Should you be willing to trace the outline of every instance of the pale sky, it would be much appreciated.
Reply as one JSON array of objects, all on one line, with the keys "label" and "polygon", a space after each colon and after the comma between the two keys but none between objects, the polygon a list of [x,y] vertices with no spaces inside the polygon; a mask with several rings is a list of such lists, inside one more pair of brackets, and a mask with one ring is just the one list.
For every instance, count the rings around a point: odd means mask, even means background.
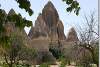
[{"label": "pale sky", "polygon": [[[67,34],[69,29],[72,27],[79,26],[77,25],[81,25],[85,22],[83,22],[83,17],[85,13],[87,15],[90,14],[90,12],[95,10],[97,14],[98,12],[98,0],[77,0],[80,4],[81,9],[79,15],[80,16],[77,16],[73,13],[68,13],[66,10],[67,5],[61,0],[51,0],[55,7],[58,12],[60,20],[63,22],[64,27],[64,31],[65,35]],[[14,1],[16,0],[0,0],[1,7],[0,8],[4,9],[7,13],[8,13],[11,8],[13,8],[16,12],[17,13],[22,13],[20,14],[24,17],[26,17],[26,19],[33,21],[33,26],[34,24],[34,23],[37,18],[39,13],[41,13],[43,8],[44,8],[44,5],[50,0],[30,0],[31,4],[31,7],[34,12],[35,13],[31,16],[29,16],[27,12],[26,13],[24,9],[20,9],[18,6],[18,4]],[[30,29],[31,28],[25,28],[25,31],[28,33]]]}]

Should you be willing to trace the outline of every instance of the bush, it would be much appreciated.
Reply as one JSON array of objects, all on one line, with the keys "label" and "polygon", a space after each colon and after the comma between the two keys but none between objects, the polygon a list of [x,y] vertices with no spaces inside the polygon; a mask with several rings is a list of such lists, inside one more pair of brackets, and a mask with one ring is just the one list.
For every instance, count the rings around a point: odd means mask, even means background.
[{"label": "bush", "polygon": [[61,61],[60,67],[65,67],[67,63],[66,64],[66,59],[63,58]]},{"label": "bush", "polygon": [[51,47],[50,45],[49,50],[56,59],[58,59],[62,56],[62,52],[60,47],[56,46],[55,46],[51,44]]},{"label": "bush", "polygon": [[51,66],[47,63],[43,63],[42,65],[41,63],[39,67],[49,67]]}]

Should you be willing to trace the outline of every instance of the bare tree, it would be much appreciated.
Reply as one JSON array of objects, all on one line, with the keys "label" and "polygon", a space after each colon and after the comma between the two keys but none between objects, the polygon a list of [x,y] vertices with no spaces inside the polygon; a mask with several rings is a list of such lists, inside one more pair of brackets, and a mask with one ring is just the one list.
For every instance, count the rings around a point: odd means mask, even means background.
[{"label": "bare tree", "polygon": [[[79,37],[80,41],[77,45],[83,49],[83,50],[79,50],[80,54],[81,53],[84,49],[89,51],[91,53],[92,61],[93,63],[97,65],[97,67],[99,67],[98,64],[99,66],[98,58],[99,56],[95,54],[99,54],[97,53],[98,51],[99,50],[95,47],[98,46],[99,34],[98,29],[98,25],[99,25],[95,17],[95,12],[92,12],[88,18],[85,14],[85,19],[86,23],[85,24],[85,28],[81,28],[80,26],[80,29],[78,33],[79,33]],[[96,49],[97,49],[97,50],[96,51]],[[79,53],[78,52],[78,54],[79,54]],[[88,54],[87,53],[87,55],[88,55]],[[97,56],[97,57],[96,58],[96,56]]]}]

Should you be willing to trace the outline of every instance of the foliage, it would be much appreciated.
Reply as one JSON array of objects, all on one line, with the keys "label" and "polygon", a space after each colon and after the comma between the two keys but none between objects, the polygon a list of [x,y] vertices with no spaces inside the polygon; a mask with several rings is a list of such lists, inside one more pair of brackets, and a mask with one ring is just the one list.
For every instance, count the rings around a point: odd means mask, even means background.
[{"label": "foliage", "polygon": [[[80,41],[81,42],[77,43],[77,46],[83,49],[79,50],[78,48],[79,53],[77,54],[81,53],[85,53],[83,52],[84,50],[86,55],[84,56],[83,54],[83,59],[80,60],[82,61],[84,59],[83,63],[84,61],[85,63],[85,65],[92,63],[96,64],[97,66],[98,67],[98,58],[99,54],[98,51],[99,51],[97,47],[98,45],[98,40],[99,42],[98,37],[99,39],[98,25],[99,25],[96,18],[95,19],[95,15],[94,12],[90,14],[89,17],[85,16],[85,20],[86,24],[85,22],[85,28],[84,29],[80,28],[82,30],[79,31]],[[89,53],[86,52],[87,50],[88,52]],[[90,54],[92,55],[89,55]]]},{"label": "foliage", "polygon": [[[6,15],[5,11],[1,9],[0,10],[0,42],[7,44],[8,44],[9,40],[9,37],[1,35],[1,33],[5,31],[4,24],[8,22],[9,20],[9,22],[13,21],[11,22],[17,22],[14,24],[20,28],[24,28],[25,26],[29,26],[27,27],[32,26],[32,21],[27,20],[24,18],[22,18],[20,14],[15,14],[10,16]],[[79,3],[77,1],[69,0],[64,0],[62,1],[66,2],[67,6],[68,4],[69,6],[67,9],[68,12],[71,12],[73,9],[74,11],[76,14],[77,15],[78,15],[80,7],[79,8]],[[20,5],[18,6],[22,9],[23,9],[27,10],[25,11],[28,12],[30,16],[34,13],[33,12],[31,8],[30,9],[31,5],[29,0],[14,0]],[[74,10],[74,9],[75,9],[76,10]]]},{"label": "foliage", "polygon": [[[67,12],[70,12],[74,11],[74,14],[75,12],[77,16],[79,14],[80,6],[79,8],[79,3],[75,0],[61,0],[67,3],[66,4],[70,7],[67,7],[66,11],[67,9]],[[26,11],[27,12],[28,12],[30,16],[34,13],[33,12],[31,8],[30,7],[31,5],[29,0],[16,0],[17,3],[19,3],[19,7],[23,9],[23,7]]]},{"label": "foliage", "polygon": [[15,14],[17,13],[11,15],[7,15],[5,11],[1,9],[0,10],[0,45],[6,46],[5,45],[7,46],[9,44],[10,38],[9,36],[6,36],[7,32],[6,31],[6,24],[10,22],[12,22],[16,25],[14,26],[21,28],[19,29],[23,29],[26,25],[28,27],[32,26],[32,21],[26,20],[25,18],[21,18],[23,17],[19,14]]},{"label": "foliage", "polygon": [[62,58],[61,60],[60,67],[65,67],[67,63],[65,58]]},{"label": "foliage", "polygon": [[[29,66],[25,64],[16,64],[18,65],[14,64],[11,66],[16,67],[30,67],[30,64]],[[2,67],[10,67],[5,63],[4,63],[0,65]]]},{"label": "foliage", "polygon": [[[26,47],[24,41],[23,42],[23,37],[20,35],[14,32],[14,34],[11,34],[9,43],[10,43],[9,47],[5,48],[2,49],[6,52],[3,52],[2,54],[4,59],[6,63],[9,67],[13,67],[13,65],[18,65],[16,64],[20,63],[20,61],[28,61],[31,65],[32,60],[33,61],[35,54],[35,50],[30,48]],[[27,62],[23,63],[24,64]]]},{"label": "foliage", "polygon": [[49,50],[53,55],[56,59],[58,59],[63,55],[61,49],[57,46],[53,46],[51,43],[49,49]]},{"label": "foliage", "polygon": [[[19,35],[17,33],[13,33],[13,31],[10,32],[10,34],[9,33],[8,31],[7,33],[7,26],[5,25],[9,24],[9,21],[12,25],[13,23],[17,29],[18,27],[20,30],[24,29],[25,26],[30,27],[28,26],[32,26],[32,21],[26,20],[25,18],[21,18],[23,17],[19,14],[13,13],[14,14],[9,14],[7,15],[5,11],[1,9],[0,10],[0,47],[4,48],[3,49],[3,53],[2,54],[6,62],[9,67],[13,66],[13,64],[16,64],[19,60],[19,54],[23,49],[22,48],[22,47],[26,47],[24,46],[23,45],[23,40],[21,36],[17,36]],[[26,50],[26,52],[25,54],[28,56],[24,56],[27,57],[29,56],[29,59],[32,59],[33,58],[34,54],[33,53],[35,52],[28,48],[27,49],[25,48],[24,50]],[[24,51],[21,53],[22,55]],[[31,55],[32,57],[30,58]],[[10,35],[6,35],[8,34]]]},{"label": "foliage", "polygon": [[70,12],[74,11],[75,14],[76,12],[76,15],[79,15],[79,9],[80,11],[79,3],[75,0],[63,0],[65,3],[66,1],[66,3],[69,7],[68,6],[66,10],[68,11],[66,12]]},{"label": "foliage", "polygon": [[33,63],[34,58],[36,55],[36,51],[33,49],[29,48],[25,46],[23,46],[20,51],[18,56],[19,60],[25,61],[25,60],[29,62],[30,62],[30,65],[32,61]]},{"label": "foliage", "polygon": [[47,64],[49,63],[43,63],[42,65],[41,63],[39,67],[49,67],[51,66]]},{"label": "foliage", "polygon": [[44,53],[42,57],[42,62],[50,64],[53,62],[51,57],[48,53]]},{"label": "foliage", "polygon": [[[74,14],[75,12],[77,16],[79,13],[80,8],[79,3],[75,0],[61,0],[67,3],[66,4],[70,7],[67,7],[66,11],[67,9],[67,12],[71,12],[74,11]],[[22,9],[26,9],[24,10],[29,13],[30,17],[33,13],[33,11],[30,7],[32,6],[31,5],[29,0],[14,0],[20,5],[18,6]]]},{"label": "foliage", "polygon": [[95,57],[94,55],[95,61],[95,63],[99,64],[99,43],[95,43],[97,44],[94,46],[95,50],[94,48],[94,53]]},{"label": "foliage", "polygon": [[21,18],[23,17],[19,14],[14,14],[9,16],[8,14],[7,18],[9,21],[16,22],[15,25],[16,27],[23,28],[26,26],[28,27],[32,26],[32,21],[26,20],[25,18]]},{"label": "foliage", "polygon": [[30,9],[31,5],[29,0],[14,0],[20,5],[18,6],[22,9],[23,9],[27,10],[25,11],[28,12],[30,16],[34,13],[33,12],[31,8]]}]

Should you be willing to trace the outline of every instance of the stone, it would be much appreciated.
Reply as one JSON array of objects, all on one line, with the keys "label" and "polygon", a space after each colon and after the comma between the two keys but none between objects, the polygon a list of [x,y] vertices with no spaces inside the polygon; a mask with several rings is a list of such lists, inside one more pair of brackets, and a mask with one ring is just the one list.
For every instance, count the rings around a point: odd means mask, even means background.
[{"label": "stone", "polygon": [[[42,11],[43,12],[38,15],[40,16],[38,16],[36,21],[35,22],[35,26],[31,28],[31,29],[28,35],[31,39],[39,38],[42,37],[42,39],[46,39],[45,38],[49,40],[52,40],[57,41],[58,39],[62,40],[64,40],[66,38],[64,32],[64,27],[61,21],[60,21],[58,13],[56,9],[50,0],[44,7]],[[58,37],[58,35],[60,35],[59,38]]]},{"label": "stone", "polygon": [[46,24],[46,26],[47,24],[49,28],[56,27],[57,23],[59,19],[59,17],[56,9],[50,0],[44,7],[42,11],[42,15],[44,20]]},{"label": "stone", "polygon": [[78,36],[77,38],[77,34],[74,28],[72,27],[69,31],[67,36],[66,41],[69,42],[79,41]]},{"label": "stone", "polygon": [[61,20],[59,20],[58,23],[58,31],[59,39],[61,40],[65,40],[66,38],[65,34],[64,33],[64,28],[63,24]]},{"label": "stone", "polygon": [[8,16],[15,14],[15,13],[14,9],[11,9],[8,14]]}]

